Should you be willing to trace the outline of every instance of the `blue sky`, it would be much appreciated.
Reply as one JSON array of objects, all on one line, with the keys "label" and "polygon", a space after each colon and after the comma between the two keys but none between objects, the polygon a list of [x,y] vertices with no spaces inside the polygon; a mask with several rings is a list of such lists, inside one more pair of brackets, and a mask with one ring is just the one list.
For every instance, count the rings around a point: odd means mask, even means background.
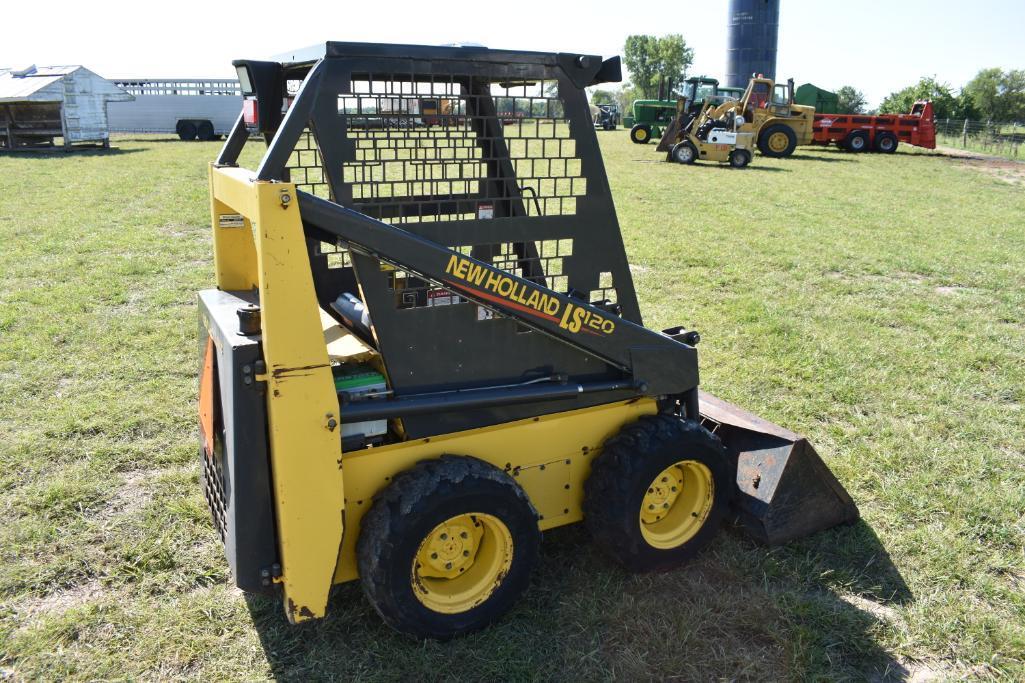
[{"label": "blue sky", "polygon": [[[459,0],[436,2],[358,2],[353,0],[282,2],[249,1],[186,3],[184,12],[169,2],[47,2],[47,22],[34,30],[6,31],[0,43],[0,66],[81,63],[107,77],[192,77],[232,75],[232,58],[265,56],[330,39],[435,44],[470,41],[497,48],[620,54],[625,36],[634,33],[682,33],[697,54],[693,71],[722,77],[725,68],[726,0],[555,2],[467,2]],[[982,0],[954,3],[916,0],[841,2],[826,0],[781,0],[780,45],[777,76],[833,89],[848,83],[865,92],[873,106],[888,93],[927,75],[934,75],[958,88],[982,67],[1025,68],[1025,0]]]}]

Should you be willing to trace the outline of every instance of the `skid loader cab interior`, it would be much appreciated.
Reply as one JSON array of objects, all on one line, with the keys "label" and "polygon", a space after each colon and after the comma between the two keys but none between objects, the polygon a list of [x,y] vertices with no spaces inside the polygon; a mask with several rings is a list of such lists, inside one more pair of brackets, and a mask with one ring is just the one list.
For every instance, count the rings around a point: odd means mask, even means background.
[{"label": "skid loader cab interior", "polygon": [[[816,481],[787,469],[788,436],[765,432],[723,403],[712,421],[699,412],[697,333],[679,326],[658,333],[644,327],[584,88],[620,79],[619,58],[485,49],[331,42],[264,61],[237,60],[245,107],[209,174],[217,288],[200,292],[201,376],[199,401],[204,488],[236,582],[245,590],[281,594],[292,623],[324,616],[331,584],[360,579],[369,600],[390,625],[413,636],[447,637],[482,627],[505,611],[527,583],[541,530],[584,520],[599,544],[624,565],[640,570],[669,568],[691,556],[710,540],[732,501],[751,499],[740,511],[774,543],[800,519],[803,532],[854,518],[856,510],[842,491],[836,511],[800,514],[800,488]],[[239,153],[255,131],[268,145],[257,170],[238,168]],[[772,485],[739,490],[733,472],[772,479]],[[789,513],[765,523],[784,497]],[[801,457],[820,462],[809,445]]]}]

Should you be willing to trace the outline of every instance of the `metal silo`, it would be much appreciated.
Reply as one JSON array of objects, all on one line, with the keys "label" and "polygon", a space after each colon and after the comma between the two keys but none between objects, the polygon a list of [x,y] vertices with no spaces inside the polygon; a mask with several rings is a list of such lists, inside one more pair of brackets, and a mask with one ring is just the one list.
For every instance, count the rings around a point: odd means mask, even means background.
[{"label": "metal silo", "polygon": [[774,78],[776,64],[779,12],[779,0],[730,0],[729,7],[728,29],[727,84],[732,87],[744,87],[753,73],[759,73]]}]

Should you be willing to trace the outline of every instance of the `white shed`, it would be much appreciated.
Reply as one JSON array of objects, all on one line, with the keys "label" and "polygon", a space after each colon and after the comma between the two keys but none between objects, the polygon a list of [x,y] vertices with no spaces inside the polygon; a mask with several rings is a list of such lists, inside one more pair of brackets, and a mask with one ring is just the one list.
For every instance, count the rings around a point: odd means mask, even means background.
[{"label": "white shed", "polygon": [[0,69],[0,148],[17,149],[53,147],[55,138],[62,138],[65,149],[80,143],[100,144],[105,147],[109,145],[109,129],[107,115],[108,102],[131,101],[133,97],[110,82],[82,66],[69,66],[31,67],[20,70]]}]

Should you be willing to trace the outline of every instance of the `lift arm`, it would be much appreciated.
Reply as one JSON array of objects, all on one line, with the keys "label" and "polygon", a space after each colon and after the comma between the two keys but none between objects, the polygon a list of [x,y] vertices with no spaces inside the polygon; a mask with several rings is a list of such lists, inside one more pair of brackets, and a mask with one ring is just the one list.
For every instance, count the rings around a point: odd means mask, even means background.
[{"label": "lift arm", "polygon": [[303,221],[328,241],[342,240],[354,249],[438,283],[463,297],[511,318],[603,360],[629,374],[637,391],[650,396],[684,394],[698,386],[696,349],[666,334],[649,330],[580,300],[511,274],[425,238],[299,190],[298,202]]}]

